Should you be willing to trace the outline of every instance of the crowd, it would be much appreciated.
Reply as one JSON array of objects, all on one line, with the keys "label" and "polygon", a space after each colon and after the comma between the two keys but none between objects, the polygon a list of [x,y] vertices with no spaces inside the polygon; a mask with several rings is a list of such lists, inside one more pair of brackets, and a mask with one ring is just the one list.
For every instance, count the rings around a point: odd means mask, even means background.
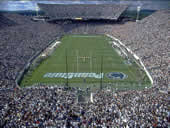
[{"label": "crowd", "polygon": [[113,19],[115,20],[119,18],[119,17],[122,13],[127,7],[127,5],[123,5],[107,4],[97,4],[99,5],[93,4],[70,4],[72,5],[64,4],[38,4],[39,7],[52,19],[73,19],[77,18],[90,19]]},{"label": "crowd", "polygon": [[5,128],[12,127],[26,126],[24,127],[53,127],[51,126],[60,127],[73,127],[77,128],[84,127],[98,127],[102,128],[113,127],[168,127],[168,123],[170,122],[170,114],[168,111],[168,95],[163,94],[158,91],[157,87],[151,90],[135,91],[118,92],[104,91],[96,91],[93,97],[93,103],[88,100],[85,102],[77,102],[77,89],[73,87],[70,91],[66,88],[52,87],[43,87],[32,88],[25,88],[21,90],[16,90],[12,92],[8,93],[1,94],[2,97],[8,95],[6,94],[11,94],[11,99],[7,98],[9,103],[4,102],[4,106],[1,113],[0,125]]},{"label": "crowd", "polygon": [[[0,87],[13,87],[17,76],[18,74],[24,67],[28,62],[31,57],[40,51],[44,48],[53,40],[61,34],[59,33],[60,29],[56,24],[55,28],[53,25],[44,23],[44,22],[35,23],[28,18],[29,17],[24,18],[21,16],[16,15],[16,18],[14,14],[12,16],[8,14],[6,17],[9,18],[13,17],[14,18],[14,22],[17,22],[17,25],[12,26],[3,28],[4,29],[0,29],[0,40],[1,38],[0,49]],[[22,22],[22,17],[24,20]],[[25,21],[25,25],[24,22],[24,21]]]},{"label": "crowd", "polygon": [[135,24],[133,23],[128,23],[118,28],[120,28],[117,32],[117,29],[112,32],[112,35],[117,36],[117,38],[121,39],[123,43],[127,46],[133,51],[140,57],[153,78],[154,80],[154,85],[159,85],[162,87],[168,87],[169,81],[168,76],[169,78],[170,74],[168,67],[169,63],[170,35],[169,37],[170,32],[169,27],[170,29],[170,21],[169,23],[170,14],[168,10],[163,10],[155,13],[142,20]]},{"label": "crowd", "polygon": [[0,23],[0,29],[2,29],[2,28],[15,25],[16,23],[5,17],[4,15],[0,14],[0,20],[1,18]]},{"label": "crowd", "polygon": [[[169,80],[168,78],[170,73],[168,67],[169,62],[168,58],[170,46],[169,27],[170,26],[169,19],[170,15],[169,11],[159,11],[136,23],[129,23],[121,25],[114,25],[110,23],[97,23],[81,22],[77,23],[69,22],[50,24],[43,22],[34,22],[25,16],[27,23],[22,22],[22,16],[17,16],[16,21],[17,25],[0,29],[0,37],[1,41],[0,46],[0,126],[7,128],[10,127],[18,127],[22,126],[31,127],[46,127],[50,126],[61,127],[139,127],[168,127],[170,120],[170,113],[168,107],[169,100],[168,93]],[[104,33],[111,34],[120,39],[141,58],[154,80],[154,87],[140,91],[127,91],[115,92],[102,90],[93,92],[94,94],[94,103],[89,100],[81,103],[77,102],[77,88],[70,89],[62,87],[46,87],[42,86],[33,88],[20,88],[16,85],[15,81],[19,71],[22,70],[29,60],[36,52],[40,51],[48,45],[50,41],[61,35],[63,33],[88,33],[93,34]],[[167,90],[162,93],[161,89]]]}]

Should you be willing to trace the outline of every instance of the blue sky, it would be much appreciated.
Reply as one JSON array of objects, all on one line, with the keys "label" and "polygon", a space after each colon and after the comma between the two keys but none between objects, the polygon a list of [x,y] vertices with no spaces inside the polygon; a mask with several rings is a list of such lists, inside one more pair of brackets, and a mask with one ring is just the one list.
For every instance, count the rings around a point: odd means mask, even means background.
[{"label": "blue sky", "polygon": [[90,1],[77,1],[79,0],[73,1],[53,1],[55,0],[47,1],[38,1],[40,0],[32,1],[27,0],[11,1],[5,1],[5,0],[0,2],[0,10],[11,11],[28,10],[35,10],[36,6],[37,8],[37,3],[45,3],[56,4],[54,3],[63,4],[79,4],[88,3],[92,4],[109,3],[115,3],[119,4],[119,3],[123,4],[127,4],[130,5],[129,9],[132,10],[136,10],[137,5],[138,6],[141,6],[143,10],[144,9],[154,10],[165,9],[170,9],[170,0],[169,1],[165,0],[141,0],[133,1],[135,0],[130,0],[118,1],[120,0],[114,1]]}]

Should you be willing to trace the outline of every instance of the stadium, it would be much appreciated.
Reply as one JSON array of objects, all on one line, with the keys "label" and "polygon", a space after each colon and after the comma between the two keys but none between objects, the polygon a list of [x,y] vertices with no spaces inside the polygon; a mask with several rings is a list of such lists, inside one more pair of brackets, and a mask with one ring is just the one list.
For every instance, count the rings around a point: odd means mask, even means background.
[{"label": "stadium", "polygon": [[37,3],[38,7],[45,12],[43,16],[38,15],[33,17],[7,13],[0,13],[0,72],[0,126],[5,128],[12,127],[59,127],[68,128],[73,127],[77,128],[86,127],[97,127],[101,128],[112,127],[168,127],[170,120],[170,114],[168,108],[169,96],[169,63],[170,35],[169,26],[170,10],[159,10],[148,16],[140,20],[136,18],[136,22],[127,20],[123,15],[127,10],[129,5],[121,4],[49,4]]}]

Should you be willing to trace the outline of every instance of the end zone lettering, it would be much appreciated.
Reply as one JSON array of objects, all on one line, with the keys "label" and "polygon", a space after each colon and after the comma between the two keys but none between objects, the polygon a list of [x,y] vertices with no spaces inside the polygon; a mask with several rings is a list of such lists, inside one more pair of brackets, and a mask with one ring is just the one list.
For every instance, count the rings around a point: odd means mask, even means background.
[{"label": "end zone lettering", "polygon": [[[103,79],[104,73],[98,73],[100,74],[94,73],[68,73],[68,79],[75,78],[88,78],[86,77],[91,78],[95,78],[100,79],[102,77]],[[67,73],[47,73],[42,77],[47,78],[65,78],[66,80],[67,76]]]}]

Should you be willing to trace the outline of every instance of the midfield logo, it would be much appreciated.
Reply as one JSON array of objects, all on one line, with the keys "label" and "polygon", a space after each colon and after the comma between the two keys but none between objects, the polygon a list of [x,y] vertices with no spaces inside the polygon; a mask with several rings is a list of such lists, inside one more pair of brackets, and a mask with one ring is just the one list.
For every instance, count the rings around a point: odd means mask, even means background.
[{"label": "midfield logo", "polygon": [[123,74],[125,73],[117,72],[111,72],[105,75],[110,79],[122,79],[120,80],[127,78],[127,75]]}]

